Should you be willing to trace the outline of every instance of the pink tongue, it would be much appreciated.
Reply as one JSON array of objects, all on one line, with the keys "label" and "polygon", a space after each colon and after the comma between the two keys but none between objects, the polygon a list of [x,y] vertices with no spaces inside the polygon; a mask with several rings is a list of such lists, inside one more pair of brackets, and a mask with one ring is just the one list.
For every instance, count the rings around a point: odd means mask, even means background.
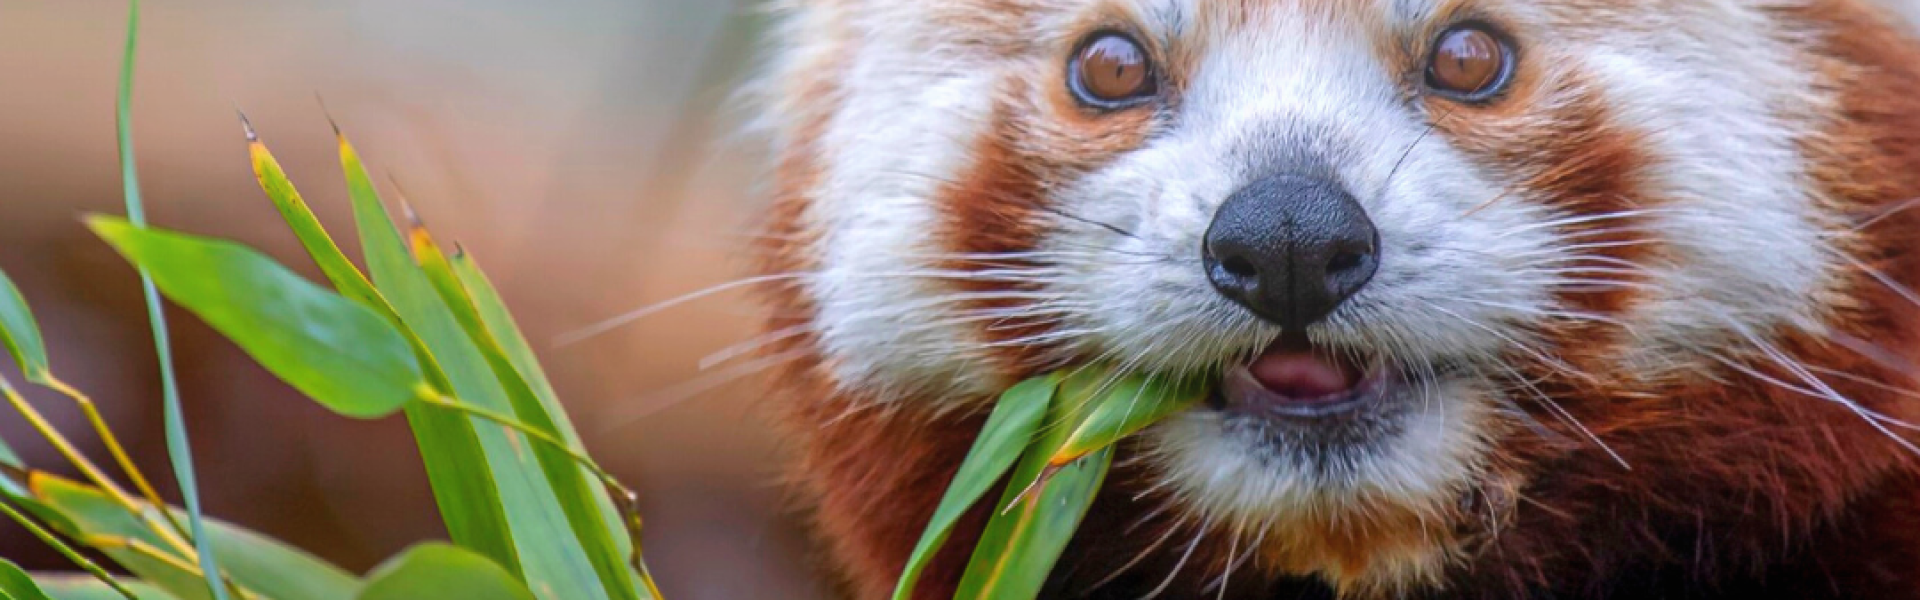
[{"label": "pink tongue", "polygon": [[1312,399],[1335,395],[1348,391],[1356,385],[1359,377],[1357,370],[1341,362],[1328,360],[1308,352],[1279,350],[1262,355],[1249,366],[1250,374],[1270,391],[1297,399]]}]

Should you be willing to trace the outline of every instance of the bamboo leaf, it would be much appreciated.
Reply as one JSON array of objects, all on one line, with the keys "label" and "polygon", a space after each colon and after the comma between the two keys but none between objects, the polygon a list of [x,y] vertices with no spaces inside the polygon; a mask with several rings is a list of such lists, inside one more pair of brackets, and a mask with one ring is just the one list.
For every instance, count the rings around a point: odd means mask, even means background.
[{"label": "bamboo leaf", "polygon": [[205,576],[205,571],[198,565],[167,553],[145,542],[123,538],[101,536],[83,540],[89,545],[144,581],[152,584],[181,600],[212,600],[212,590],[216,589],[226,593],[231,593],[244,600],[261,600],[258,594],[246,589],[231,589],[225,585],[214,585],[216,580]]},{"label": "bamboo leaf", "polygon": [[947,489],[911,555],[892,596],[896,600],[909,599],[924,569],[938,552],[962,516],[1013,467],[1031,443],[1035,432],[1047,412],[1061,379],[1057,374],[1028,379],[1003,393]]},{"label": "bamboo leaf", "polygon": [[[111,588],[122,597],[131,600],[133,594],[117,586],[106,571],[31,517],[22,512],[14,506],[26,507],[31,511],[52,514],[51,510],[35,500],[15,495],[14,491],[8,490],[8,500],[0,501],[0,513],[20,526],[68,560]],[[71,522],[60,518],[41,519],[50,524],[70,526]]]},{"label": "bamboo leaf", "polygon": [[100,536],[137,539],[155,544],[162,543],[138,517],[95,488],[67,479],[43,472],[32,472],[28,478],[28,486],[33,499],[46,509],[56,511],[63,519],[49,521],[61,534],[77,539]]},{"label": "bamboo leaf", "polygon": [[15,564],[0,557],[0,597],[4,597],[10,600],[52,600],[30,576]]},{"label": "bamboo leaf", "polygon": [[[489,556],[517,574],[519,567],[501,499],[474,427],[466,418],[417,403],[409,403],[404,410],[419,449],[441,517],[454,541]],[[424,342],[401,319],[394,307],[351,262],[327,233],[243,114],[242,118],[254,167],[262,188],[312,258],[341,293],[380,314],[404,335],[433,389],[450,394],[453,388]],[[340,141],[343,164],[363,182],[364,174],[343,137]],[[354,187],[355,176],[348,177],[356,215],[360,217],[363,196],[372,194],[371,187]],[[377,196],[370,203],[378,207]]]},{"label": "bamboo leaf", "polygon": [[163,542],[139,517],[100,491],[76,482],[41,472],[30,474],[28,484],[36,505],[32,507],[37,513],[49,511],[58,515],[59,519],[45,519],[62,534],[91,547],[142,579],[161,587],[173,595],[186,600],[212,599],[210,586],[225,590],[223,586],[211,586],[201,567],[155,550]]},{"label": "bamboo leaf", "polygon": [[134,264],[148,270],[159,289],[240,346],[261,365],[298,390],[331,409],[348,416],[374,419],[397,411],[428,388],[416,360],[403,338],[384,320],[370,310],[303,279],[251,249],[236,244],[166,231],[138,228],[113,217],[93,217],[88,224]]},{"label": "bamboo leaf", "polygon": [[[1023,502],[1014,503],[1020,492],[1016,486],[1010,486],[1001,501],[1013,504],[1011,508],[991,519],[974,553],[955,595],[956,599],[1012,600],[1036,598],[1095,497],[1111,464],[1112,449],[1097,452],[1055,473],[1035,497]],[[1015,472],[1014,482],[1037,476],[1046,466],[1044,456],[1037,453],[1025,457]]]},{"label": "bamboo leaf", "polygon": [[398,324],[398,320],[385,300],[363,273],[348,259],[288,178],[284,171],[243,113],[240,117],[246,136],[252,166],[261,187],[296,237],[335,289],[345,296],[383,313]]},{"label": "bamboo leaf", "polygon": [[208,534],[214,539],[223,569],[238,584],[257,591],[273,600],[342,600],[351,597],[361,586],[359,579],[350,573],[306,552],[250,530],[226,524],[216,519],[208,519]]},{"label": "bamboo leaf", "polygon": [[[64,535],[93,544],[125,567],[157,583],[186,581],[190,577],[198,577],[201,571],[140,554],[135,548],[137,544],[156,549],[165,543],[149,528],[150,524],[129,513],[98,489],[44,473],[33,473],[29,479],[33,497],[44,510],[55,511],[63,520],[49,522]],[[344,600],[353,596],[362,585],[353,575],[308,553],[265,536],[221,521],[208,519],[206,534],[213,540],[225,573],[236,585],[274,600]],[[180,597],[201,597],[207,593],[195,584],[184,590],[171,583],[167,587]]]},{"label": "bamboo leaf", "polygon": [[[597,479],[587,476],[568,453],[546,444],[534,444],[532,449],[575,537],[580,543],[602,586],[612,597],[624,600],[637,600],[640,596],[635,581],[639,575],[625,564],[626,553],[616,543],[606,515],[601,509],[607,489]],[[551,438],[560,439],[554,416],[522,375],[496,339],[446,257],[424,227],[414,226],[410,234],[415,257],[456,320],[475,344],[498,380],[520,422]]]},{"label": "bamboo leaf", "polygon": [[4,272],[0,270],[0,342],[14,359],[25,376],[31,381],[38,377],[44,377],[48,371],[48,358],[41,333],[26,301],[18,288]]},{"label": "bamboo leaf", "polygon": [[469,600],[532,600],[533,595],[506,570],[482,556],[459,547],[436,544],[428,544],[415,547],[375,569],[357,600],[420,600],[438,598]]},{"label": "bamboo leaf", "polygon": [[[143,295],[150,322],[162,387],[163,424],[169,459],[189,516],[189,527],[195,542],[201,568],[208,573],[218,574],[216,554],[205,534],[201,506],[186,424],[174,368],[169,330],[155,283],[144,269],[140,274]],[[138,228],[146,225],[145,209],[141,195],[134,153],[132,119],[132,99],[140,10],[139,0],[129,0],[127,31],[116,100],[116,131],[128,221]],[[216,600],[229,600],[225,589],[214,576],[206,582]]]},{"label": "bamboo leaf", "polygon": [[546,411],[553,416],[560,437],[571,446],[579,447],[582,441],[559,400],[534,351],[508,310],[492,282],[484,273],[470,252],[459,250],[451,257],[450,262],[453,271],[477,310],[487,329],[506,355],[517,372],[521,374],[536,393]]},{"label": "bamboo leaf", "polygon": [[[480,427],[467,417],[417,403],[408,405],[406,413],[444,521],[454,542],[488,557],[517,576],[525,576],[506,509],[506,499],[484,445]],[[432,318],[417,315],[431,312],[431,289],[411,263],[354,149],[336,128],[338,148],[362,250],[390,317],[409,335],[428,370],[434,389],[447,394],[457,393],[449,369],[445,368],[415,323]],[[414,317],[403,319],[402,305]]]},{"label": "bamboo leaf", "polygon": [[[23,467],[23,462],[14,450],[2,439],[0,439],[0,466],[9,467],[13,469],[19,469]],[[8,479],[9,475],[0,469],[0,480]]]},{"label": "bamboo leaf", "polygon": [[[160,502],[159,494],[134,465],[118,438],[107,425],[97,406],[85,395],[53,376],[42,338],[31,312],[22,295],[4,273],[0,271],[0,340],[15,357],[27,380],[66,395],[76,403],[122,470],[150,502]],[[8,384],[0,381],[0,391],[30,423],[42,422],[44,418],[18,398]],[[0,465],[20,467],[18,456],[0,439]],[[0,492],[17,493],[19,482],[0,472]],[[76,467],[103,482],[107,482],[106,475],[90,464],[79,464],[76,460]],[[71,459],[79,456],[63,440],[53,444]],[[170,514],[164,516],[169,525],[184,536],[185,531]]]},{"label": "bamboo leaf", "polygon": [[1093,402],[1092,408],[1086,419],[1051,456],[1048,466],[1056,468],[1064,466],[1087,455],[1108,447],[1171,415],[1195,405],[1205,397],[1208,388],[1196,381],[1177,381],[1131,376],[1112,382]]},{"label": "bamboo leaf", "polygon": [[[126,600],[123,596],[105,583],[87,577],[70,574],[35,574],[33,578],[52,600]],[[129,590],[140,600],[178,600],[156,586],[142,582],[123,580],[116,583]]]},{"label": "bamboo leaf", "polygon": [[[445,373],[455,397],[464,402],[494,412],[511,413],[514,409],[501,383],[474,342],[467,335],[419,265],[413,261],[350,144],[342,136],[340,150],[368,267],[377,288],[388,298],[406,325],[420,337]],[[525,439],[494,424],[474,422],[461,415],[472,427],[491,473],[508,528],[509,553],[505,559],[494,557],[496,562],[518,568],[528,586],[549,600],[601,600],[609,597],[580,541],[571,535],[568,520]],[[423,454],[441,451],[422,442]]]},{"label": "bamboo leaf", "polygon": [[1015,467],[998,505],[1003,508],[989,520],[966,568],[954,598],[961,599],[1012,600],[1036,598],[1092,502],[1113,459],[1109,448],[1063,468],[1052,468],[1047,460],[1088,417],[1095,407],[1089,400],[1110,383],[1109,370],[1084,368],[1064,377],[1044,424]]},{"label": "bamboo leaf", "polygon": [[[560,438],[570,447],[584,451],[578,433],[560,402],[534,351],[508,310],[497,290],[470,252],[458,250],[450,260],[453,271],[471,299],[487,329],[505,353],[514,368],[532,388],[544,409],[551,415]],[[641,581],[641,589],[654,596],[658,596],[638,552],[638,514],[629,514],[631,507],[623,509],[626,503],[618,503],[607,493],[598,493],[594,499],[610,531],[633,531],[631,535],[614,536],[615,547],[623,555],[630,557]],[[581,476],[589,478],[590,474],[583,466]],[[637,524],[629,529],[628,520]]]}]

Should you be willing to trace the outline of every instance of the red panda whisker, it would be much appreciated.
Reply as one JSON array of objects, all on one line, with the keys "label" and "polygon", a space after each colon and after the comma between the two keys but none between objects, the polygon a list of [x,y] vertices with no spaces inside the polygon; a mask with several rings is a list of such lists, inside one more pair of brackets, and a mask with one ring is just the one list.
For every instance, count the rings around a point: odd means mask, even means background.
[{"label": "red panda whisker", "polygon": [[1111,263],[1114,264],[1153,264],[1159,262],[1178,262],[1178,258],[1165,254],[1129,251],[1113,248],[1105,248],[1082,244],[1077,244],[1063,240],[1055,240],[1048,243],[1074,248],[1078,248],[1087,251],[1089,257],[1098,257],[1105,254],[1118,254],[1136,257],[1158,259],[1153,261],[1126,263]]},{"label": "red panda whisker", "polygon": [[1667,208],[1637,208],[1631,209],[1588,214],[1578,214],[1526,224],[1506,229],[1504,234],[1518,233],[1543,230],[1556,230],[1579,225],[1584,225],[1615,220],[1628,220],[1654,216],[1689,214],[1688,210]]},{"label": "red panda whisker", "polygon": [[1525,391],[1516,386],[1495,390],[1494,398],[1505,408],[1497,413],[1518,421],[1543,440],[1558,447],[1577,447],[1583,443],[1548,427],[1522,406],[1513,398],[1511,392]]},{"label": "red panda whisker", "polygon": [[1453,318],[1469,326],[1483,331],[1507,343],[1512,348],[1526,354],[1541,365],[1580,379],[1584,381],[1593,381],[1594,376],[1578,370],[1560,360],[1551,357],[1541,350],[1530,345],[1523,343],[1504,332],[1473,320],[1439,306],[1426,303],[1428,309]]},{"label": "red panda whisker", "polygon": [[716,371],[710,371],[633,399],[626,406],[600,418],[600,431],[611,431],[630,425],[662,410],[779,365],[805,358],[811,354],[809,349],[801,348],[761,358]]},{"label": "red panda whisker", "polygon": [[[1822,392],[1787,382],[1759,371],[1751,367],[1723,357],[1715,357],[1725,366],[1747,376],[1779,388],[1816,399],[1839,403],[1836,399]],[[1920,425],[1911,424],[1864,408],[1855,410],[1853,406],[1846,406],[1843,402],[1843,407],[1868,421],[1886,424],[1897,428],[1920,432]],[[1827,375],[1842,376],[1840,372],[1828,370]],[[1817,367],[1807,367],[1812,370]]]},{"label": "red panda whisker", "polygon": [[1884,272],[1846,253],[1838,253],[1853,266],[1866,274],[1916,307],[1920,309],[1920,294],[1894,280]]},{"label": "red panda whisker", "polygon": [[784,273],[747,277],[716,285],[633,310],[588,326],[571,331],[554,338],[553,344],[557,346],[567,346],[602,334],[655,313],[721,293],[767,283],[797,279],[805,276],[801,274]]},{"label": "red panda whisker", "polygon": [[1510,366],[1501,363],[1500,368],[1506,371],[1548,410],[1563,422],[1575,428],[1582,436],[1595,445],[1626,470],[1630,471],[1634,469],[1628,461],[1570,412],[1542,391],[1534,384],[1523,377]]},{"label": "red panda whisker", "polygon": [[[1505,261],[1541,258],[1536,264],[1541,267],[1550,267],[1554,265],[1591,263],[1643,270],[1645,266],[1626,259],[1604,255],[1572,253],[1567,246],[1557,246],[1544,249],[1525,252],[1495,254],[1487,251],[1443,245],[1428,246],[1428,251],[1444,251],[1493,258]],[[1574,247],[1570,249],[1581,249]]]},{"label": "red panda whisker", "polygon": [[[1227,563],[1224,567],[1223,572],[1209,584],[1200,590],[1202,594],[1217,588],[1216,600],[1225,600],[1228,589],[1227,585],[1231,574],[1241,566],[1241,557],[1238,556],[1240,536],[1237,532],[1241,529],[1235,528],[1233,534],[1229,536],[1229,545],[1227,553]],[[1249,552],[1244,556],[1250,558],[1255,553]]]},{"label": "red panda whisker", "polygon": [[1401,152],[1384,178],[1380,187],[1381,191],[1378,195],[1384,195],[1389,190],[1393,180],[1415,148],[1435,131],[1440,123],[1453,114],[1454,109],[1450,107],[1444,112],[1430,121],[1418,136]]},{"label": "red panda whisker", "polygon": [[[641,307],[581,328],[567,332],[555,337],[552,342],[555,346],[564,347],[595,337],[652,315],[718,294],[771,283],[798,281],[821,275],[821,271],[808,271],[770,274],[743,278],[714,285]],[[908,270],[896,272],[870,272],[858,274],[861,278],[910,277],[940,279],[974,279],[1020,281],[1022,273],[1006,272],[984,273],[977,271],[924,270]]]},{"label": "red panda whisker", "polygon": [[[1132,558],[1125,562],[1101,579],[1083,589],[1082,595],[1089,594],[1109,584],[1159,550],[1168,540],[1181,531],[1182,522],[1176,522],[1173,526],[1167,527],[1165,532],[1153,542],[1146,546]],[[1139,527],[1171,508],[1170,503],[1163,502],[1159,508],[1149,512],[1147,516],[1138,520],[1126,530],[1130,536]]]},{"label": "red panda whisker", "polygon": [[1648,282],[1629,279],[1595,279],[1587,277],[1571,277],[1577,275],[1604,277],[1637,277],[1647,275],[1648,271],[1620,269],[1609,267],[1600,268],[1526,269],[1516,271],[1516,275],[1525,275],[1529,277],[1515,279],[1522,281],[1537,282],[1546,288],[1561,283],[1603,283],[1624,286],[1647,286]]},{"label": "red panda whisker", "polygon": [[1142,597],[1141,600],[1152,600],[1166,591],[1174,582],[1179,574],[1185,567],[1207,534],[1212,529],[1213,523],[1209,521],[1201,526],[1179,559],[1162,582]]},{"label": "red panda whisker", "polygon": [[736,358],[754,353],[772,344],[792,339],[814,331],[814,324],[810,323],[783,328],[757,335],[709,354],[701,358],[696,366],[699,371],[705,371]]},{"label": "red panda whisker", "polygon": [[1920,447],[1886,429],[1882,421],[1888,418],[1862,406],[1857,402],[1833,389],[1815,375],[1807,370],[1805,366],[1753,333],[1743,324],[1731,322],[1731,329],[1742,336],[1766,357],[1819,393],[1813,396],[1837,403],[1859,416],[1872,427],[1899,445],[1919,456]]},{"label": "red panda whisker", "polygon": [[1876,209],[1870,217],[1851,227],[1849,231],[1856,233],[1864,230],[1895,216],[1900,213],[1920,206],[1920,196],[1887,206]]},{"label": "red panda whisker", "polygon": [[1628,323],[1603,315],[1568,310],[1538,309],[1514,304],[1480,300],[1464,297],[1459,297],[1454,300],[1475,305],[1506,310],[1531,316],[1562,319],[1587,322],[1593,322],[1622,327],[1626,327]]},{"label": "red panda whisker", "polygon": [[1838,331],[1827,330],[1822,332],[1825,338],[1871,360],[1890,371],[1904,375],[1911,381],[1920,382],[1920,366],[1895,354],[1886,348]]},{"label": "red panda whisker", "polygon": [[1624,240],[1601,242],[1590,242],[1560,246],[1561,250],[1572,253],[1582,252],[1592,250],[1600,250],[1628,248],[1658,243],[1654,240],[1637,239],[1635,240]]},{"label": "red panda whisker", "polygon": [[1140,239],[1139,236],[1118,226],[1071,213],[1051,205],[1043,204],[1039,206],[1040,210],[1074,221],[1104,229],[1127,238]]},{"label": "red panda whisker", "polygon": [[[1810,365],[1807,369],[1826,375],[1843,379],[1879,390],[1910,398],[1920,399],[1920,393],[1910,389],[1898,387],[1874,380],[1870,378],[1836,369]],[[1920,425],[1905,425],[1911,428],[1920,429]]]}]

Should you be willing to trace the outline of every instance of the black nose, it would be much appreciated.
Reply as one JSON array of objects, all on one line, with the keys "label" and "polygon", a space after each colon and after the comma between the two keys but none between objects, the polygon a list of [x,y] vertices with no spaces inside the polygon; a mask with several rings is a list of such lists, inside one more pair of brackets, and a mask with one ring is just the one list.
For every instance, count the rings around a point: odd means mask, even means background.
[{"label": "black nose", "polygon": [[1210,280],[1222,294],[1286,329],[1296,329],[1323,319],[1370,280],[1378,266],[1378,232],[1359,203],[1333,182],[1296,175],[1276,175],[1254,182],[1230,196],[1218,210],[1206,234],[1203,259]]}]

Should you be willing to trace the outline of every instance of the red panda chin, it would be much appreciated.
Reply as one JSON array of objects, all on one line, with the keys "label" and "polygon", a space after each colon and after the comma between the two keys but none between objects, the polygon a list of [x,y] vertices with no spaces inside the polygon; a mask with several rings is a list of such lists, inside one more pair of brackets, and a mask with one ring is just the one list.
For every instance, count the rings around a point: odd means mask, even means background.
[{"label": "red panda chin", "polygon": [[[1240,370],[1236,391],[1131,440],[1043,595],[1048,598],[1920,598],[1920,378],[1919,250],[1920,198],[1920,44],[1861,0],[1797,0],[1776,3],[1374,2],[1114,2],[801,0],[788,7],[786,39],[769,93],[776,193],[759,253],[765,275],[789,278],[765,291],[777,369],[769,385],[799,444],[789,474],[807,502],[823,555],[852,597],[885,599],[1000,386],[1087,357],[1119,357],[1151,370],[1195,371],[1277,335],[1181,277],[1214,201],[1234,189],[1219,162],[1306,135],[1262,132],[1279,111],[1329,118],[1299,150],[1337,163],[1381,228],[1381,273],[1337,315],[1348,334],[1453,367],[1409,386],[1390,370],[1277,346]],[[1522,62],[1501,76],[1513,87],[1489,98],[1423,97],[1418,62],[1431,35],[1460,24],[1499,25]],[[1074,99],[1062,66],[1081,33],[1131,34],[1155,58],[1164,100],[1110,110]],[[949,598],[987,514],[983,505],[963,519],[914,597]],[[1283,422],[1234,414],[1250,406],[1291,415]],[[1549,274],[1571,278],[1546,287],[1523,283]]]}]

